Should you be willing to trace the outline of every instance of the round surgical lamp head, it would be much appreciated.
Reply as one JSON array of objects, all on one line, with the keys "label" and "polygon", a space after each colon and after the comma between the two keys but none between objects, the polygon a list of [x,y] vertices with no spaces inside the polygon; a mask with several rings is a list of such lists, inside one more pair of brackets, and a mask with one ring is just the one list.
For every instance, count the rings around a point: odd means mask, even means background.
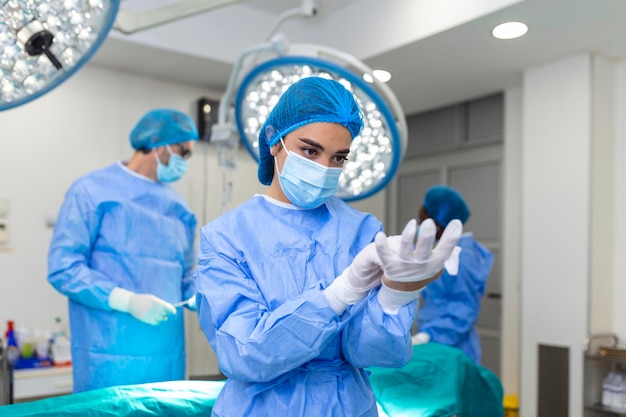
[{"label": "round surgical lamp head", "polygon": [[[401,109],[390,90],[385,90],[386,98],[369,84],[363,80],[362,76],[343,66],[327,60],[306,56],[282,56],[262,63],[247,74],[240,84],[235,101],[235,116],[238,130],[243,143],[252,156],[258,161],[259,157],[259,130],[281,95],[292,84],[302,78],[310,76],[318,76],[337,80],[353,93],[363,112],[364,118],[364,127],[359,136],[355,137],[351,145],[349,159],[345,164],[339,183],[338,191],[335,195],[345,201],[354,201],[366,198],[378,192],[390,182],[398,169],[406,148],[406,121]],[[388,101],[393,101],[396,106],[390,106]]]},{"label": "round surgical lamp head", "polygon": [[112,26],[119,8],[119,0],[9,0],[0,2],[0,111],[12,108],[26,103],[48,92],[66,80],[88,61],[103,42]]}]

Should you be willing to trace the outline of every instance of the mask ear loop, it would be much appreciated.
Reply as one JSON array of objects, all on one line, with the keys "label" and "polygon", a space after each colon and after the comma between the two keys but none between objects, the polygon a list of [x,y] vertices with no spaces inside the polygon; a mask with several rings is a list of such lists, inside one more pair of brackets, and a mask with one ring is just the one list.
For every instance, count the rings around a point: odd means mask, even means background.
[{"label": "mask ear loop", "polygon": [[[167,165],[162,162],[159,155],[158,156],[157,148],[152,149],[155,151],[155,157],[157,161],[157,165],[161,165],[168,166],[169,164],[169,159]],[[170,158],[173,153],[173,152],[170,147],[169,144],[167,144],[164,146],[168,153],[169,153],[170,156]]]},{"label": "mask ear loop", "polygon": [[157,148],[153,148],[153,153],[155,157],[156,163],[157,161],[157,166],[162,164],[158,153]]},{"label": "mask ear loop", "polygon": [[[287,149],[285,145],[282,137],[281,137],[278,143],[275,145],[274,146],[281,144],[283,149],[286,151],[287,155],[289,154],[289,150]],[[279,176],[280,176],[280,171],[278,167],[278,164],[276,155],[273,155],[275,169]]]},{"label": "mask ear loop", "polygon": [[280,139],[280,143],[281,143],[284,150],[288,153],[290,152],[286,147],[286,146],[282,137]]}]

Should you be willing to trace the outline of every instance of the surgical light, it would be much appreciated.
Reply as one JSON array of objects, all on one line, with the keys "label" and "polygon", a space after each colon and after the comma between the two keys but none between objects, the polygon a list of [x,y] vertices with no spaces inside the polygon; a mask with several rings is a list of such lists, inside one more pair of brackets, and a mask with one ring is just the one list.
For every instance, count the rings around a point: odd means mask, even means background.
[{"label": "surgical light", "polygon": [[[373,84],[366,83],[363,78],[364,73],[371,76],[372,71],[361,62],[346,54],[316,45],[307,45],[303,50],[317,49],[317,54],[299,55],[286,54],[263,62],[249,72],[239,85],[234,106],[237,128],[243,144],[255,159],[259,160],[259,149],[258,138],[260,128],[283,92],[292,84],[302,78],[310,76],[318,76],[337,80],[352,92],[364,113],[364,127],[360,135],[353,140],[348,161],[345,164],[336,196],[346,201],[354,201],[368,197],[381,190],[390,182],[398,168],[406,148],[407,134],[406,121],[400,105],[389,88],[377,80],[372,79]],[[297,44],[289,48],[292,53],[297,49]]]},{"label": "surgical light", "polygon": [[112,26],[119,8],[119,0],[0,0],[0,111],[21,105],[41,96],[56,87],[72,75],[89,60],[103,42]]}]

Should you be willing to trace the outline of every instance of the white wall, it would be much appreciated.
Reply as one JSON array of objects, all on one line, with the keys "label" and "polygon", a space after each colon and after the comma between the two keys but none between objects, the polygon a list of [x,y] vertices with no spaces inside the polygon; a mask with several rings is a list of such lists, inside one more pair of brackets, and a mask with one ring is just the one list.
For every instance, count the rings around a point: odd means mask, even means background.
[{"label": "white wall", "polygon": [[502,284],[503,304],[501,327],[501,378],[506,394],[519,394],[520,310],[520,257],[521,235],[521,148],[522,100],[523,96],[521,87],[513,87],[505,91],[505,105],[503,167],[503,179],[502,206],[503,216]]},{"label": "white wall", "polygon": [[[614,156],[616,144],[614,119],[619,117],[615,110],[615,64],[604,57],[598,55],[592,57],[592,82],[591,137],[591,159],[590,234],[591,241],[590,256],[589,327],[588,334],[598,334],[612,331],[614,322],[620,322],[621,318],[613,318],[612,313],[613,275],[615,235],[615,196],[614,192],[615,172]],[[619,280],[619,274],[614,276]]]},{"label": "white wall", "polygon": [[[609,297],[612,284],[611,271],[613,248],[613,163],[614,141],[613,128],[614,100],[613,64],[600,56],[578,55],[528,70],[524,76],[523,87],[521,167],[522,177],[520,280],[521,284],[521,367],[521,417],[531,417],[537,412],[537,351],[540,344],[569,348],[569,416],[582,416],[583,371],[582,340],[592,331],[612,329],[611,303]],[[624,281],[616,276],[615,281]]]},{"label": "white wall", "polygon": [[614,216],[615,228],[614,232],[615,244],[613,262],[614,260],[612,296],[606,300],[612,305],[612,320],[611,331],[617,334],[621,341],[626,340],[626,304],[623,299],[626,292],[626,245],[626,116],[626,67],[626,62],[622,61],[615,66],[615,112],[614,124],[615,142],[614,165],[615,169],[614,186],[615,205]]}]

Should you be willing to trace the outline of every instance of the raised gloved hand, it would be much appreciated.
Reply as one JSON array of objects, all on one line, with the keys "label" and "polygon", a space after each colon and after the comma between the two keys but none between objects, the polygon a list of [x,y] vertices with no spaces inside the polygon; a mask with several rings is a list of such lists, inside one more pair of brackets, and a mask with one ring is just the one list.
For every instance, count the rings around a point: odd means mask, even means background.
[{"label": "raised gloved hand", "polygon": [[342,274],[335,279],[323,292],[333,310],[338,314],[343,313],[348,306],[356,303],[364,298],[371,289],[380,285],[383,273],[380,266],[380,263],[374,243],[370,243],[358,253],[349,267],[344,270]]},{"label": "raised gloved hand", "polygon": [[167,320],[170,315],[176,315],[176,309],[169,303],[151,294],[137,294],[119,287],[114,288],[109,297],[109,305],[112,309],[130,314],[139,320],[148,324],[155,325]]},{"label": "raised gloved hand", "polygon": [[[459,250],[454,250],[463,230],[463,226],[460,220],[453,220],[448,224],[435,248],[432,247],[436,236],[436,227],[432,219],[427,219],[422,222],[416,244],[414,244],[417,228],[417,221],[413,218],[405,227],[401,236],[392,236],[387,238],[383,232],[379,232],[375,239],[376,249],[381,262],[382,268],[387,278],[392,281],[403,282],[414,282],[426,280],[438,274],[446,262],[452,267],[458,263]],[[456,262],[450,256],[457,258]]]}]

